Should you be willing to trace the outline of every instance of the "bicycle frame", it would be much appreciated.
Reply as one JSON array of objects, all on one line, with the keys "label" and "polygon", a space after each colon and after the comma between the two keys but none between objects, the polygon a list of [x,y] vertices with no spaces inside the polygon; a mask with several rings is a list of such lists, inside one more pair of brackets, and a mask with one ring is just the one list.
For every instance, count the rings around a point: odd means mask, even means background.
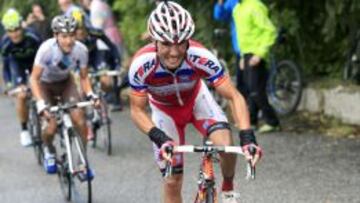
[{"label": "bicycle frame", "polygon": [[[60,158],[56,160],[59,167],[58,172],[58,178],[59,176],[62,191],[63,191],[67,201],[78,198],[83,198],[84,196],[79,193],[86,192],[87,203],[92,201],[91,182],[92,181],[81,175],[89,174],[89,167],[84,146],[83,145],[81,137],[75,131],[70,115],[70,109],[77,108],[83,108],[94,104],[93,102],[89,101],[86,102],[81,102],[74,104],[64,104],[66,105],[59,104],[50,108],[49,111],[55,114],[57,121],[58,132],[60,133],[60,146],[64,149],[60,154]],[[75,181],[74,176],[79,180],[79,182]],[[87,184],[83,184],[81,183],[87,180]]]},{"label": "bicycle frame", "polygon": [[[74,130],[74,127],[70,116],[69,109],[73,107],[65,107],[65,109],[62,105],[58,105],[50,108],[50,112],[55,113],[57,113],[58,118],[58,122],[57,124],[61,131],[63,136],[61,139],[64,139],[65,143],[65,147],[69,166],[69,170],[72,175],[76,175],[76,173],[80,172],[79,170],[75,170],[74,167],[73,158],[71,149],[71,145],[73,136],[77,136],[76,135],[69,133]],[[85,156],[82,152],[81,147],[79,141],[79,139],[74,139],[76,148],[80,157],[82,164],[87,165],[86,161]],[[79,107],[83,107],[92,105],[92,102],[82,102],[82,104],[78,104],[74,106]]]},{"label": "bicycle frame", "polygon": [[[69,163],[69,169],[71,174],[75,174],[77,171],[74,170],[72,153],[71,152],[71,140],[70,142],[71,137],[69,136],[73,136],[75,135],[70,135],[70,129],[73,129],[73,125],[69,114],[68,113],[64,113],[62,117],[64,123],[63,128],[62,127],[65,143],[65,145],[68,157]],[[84,156],[81,151],[80,144],[78,140],[79,139],[75,139],[75,145],[78,152],[79,153],[81,162],[85,165],[86,163]]]},{"label": "bicycle frame", "polygon": [[[217,195],[215,187],[215,178],[213,162],[216,157],[216,152],[212,151],[204,151],[202,157],[202,162],[200,166],[198,184],[198,191],[194,202],[196,203],[199,202],[203,202],[206,198],[206,194],[208,190],[212,190],[213,194],[214,202],[217,202]],[[205,143],[205,146],[211,146],[210,143]]]},{"label": "bicycle frame", "polygon": [[[195,199],[195,203],[202,203],[207,198],[207,192],[211,190],[213,199],[215,203],[217,203],[217,195],[215,187],[215,176],[213,163],[216,159],[216,155],[221,152],[224,153],[228,153],[239,154],[244,155],[241,147],[235,146],[214,146],[210,140],[206,140],[204,145],[202,146],[187,145],[177,146],[169,149],[171,156],[174,153],[202,153],[202,161],[200,166],[198,182],[198,189],[197,194]],[[250,160],[247,164],[247,173],[246,178],[247,180],[251,179],[255,179],[255,167],[251,167]],[[171,163],[167,162],[166,165],[165,179],[166,178],[172,175],[172,169]]]}]

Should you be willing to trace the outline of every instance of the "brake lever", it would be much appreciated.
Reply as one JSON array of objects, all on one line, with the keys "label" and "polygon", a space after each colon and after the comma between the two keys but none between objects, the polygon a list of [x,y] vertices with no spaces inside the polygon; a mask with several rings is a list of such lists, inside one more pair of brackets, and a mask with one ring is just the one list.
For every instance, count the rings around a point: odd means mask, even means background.
[{"label": "brake lever", "polygon": [[[247,166],[247,174],[246,179],[249,180],[254,180],[256,175],[256,167],[254,166],[252,166],[251,160],[249,160]],[[249,146],[249,152],[252,157],[254,157],[256,153],[256,148],[253,146]]]},{"label": "brake lever", "polygon": [[[172,163],[170,161],[166,161],[165,172],[165,173],[164,177],[167,178],[172,176],[173,174],[173,170]],[[173,155],[173,147],[171,146],[169,146],[165,148],[166,154],[167,152],[170,156],[171,159]]]},{"label": "brake lever", "polygon": [[167,178],[171,177],[173,173],[173,168],[171,162],[167,161],[166,164],[165,170],[165,174],[164,177]]}]

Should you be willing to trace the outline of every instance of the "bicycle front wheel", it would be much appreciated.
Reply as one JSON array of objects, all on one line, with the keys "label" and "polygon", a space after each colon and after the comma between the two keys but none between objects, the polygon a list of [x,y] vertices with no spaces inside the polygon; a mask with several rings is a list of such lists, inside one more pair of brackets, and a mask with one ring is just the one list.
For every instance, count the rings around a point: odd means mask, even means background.
[{"label": "bicycle front wheel", "polygon": [[29,122],[28,120],[29,129],[28,127],[32,140],[32,142],[35,155],[37,162],[40,165],[42,165],[43,159],[43,152],[41,136],[41,128],[39,116],[38,117],[36,107],[34,101],[28,101],[30,102],[29,111]]},{"label": "bicycle front wheel", "polygon": [[214,188],[209,188],[206,190],[206,194],[205,203],[217,203],[216,194],[216,192]]},{"label": "bicycle front wheel", "polygon": [[71,175],[71,185],[72,183],[71,192],[72,200],[75,202],[85,202],[92,203],[92,178],[89,177],[90,171],[85,149],[84,145],[79,135],[72,129],[70,132],[71,142],[72,140],[71,147],[71,151],[73,171]]},{"label": "bicycle front wheel", "polygon": [[271,71],[269,77],[267,91],[270,104],[272,105],[277,113],[282,116],[290,114],[296,110],[301,98],[302,94],[302,89],[303,83],[300,69],[293,61],[287,60],[283,60],[278,63],[274,71]]},{"label": "bicycle front wheel", "polygon": [[64,196],[66,201],[70,201],[71,199],[72,181],[71,174],[70,174],[68,162],[66,153],[63,153],[57,162],[57,174],[59,179],[60,185],[61,190]]},{"label": "bicycle front wheel", "polygon": [[112,153],[112,140],[111,121],[108,106],[105,100],[102,100],[100,109],[98,111],[99,117],[99,127],[96,131],[95,134],[95,143],[101,143],[104,150],[105,152],[106,150],[107,155],[111,155]]}]

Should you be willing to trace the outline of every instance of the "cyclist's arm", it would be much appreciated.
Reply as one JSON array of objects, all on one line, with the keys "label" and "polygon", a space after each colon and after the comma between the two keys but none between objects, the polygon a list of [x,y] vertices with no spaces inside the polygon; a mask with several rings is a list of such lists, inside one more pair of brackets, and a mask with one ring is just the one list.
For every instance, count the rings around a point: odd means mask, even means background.
[{"label": "cyclist's arm", "polygon": [[80,84],[82,89],[85,93],[87,95],[91,93],[92,91],[91,81],[90,80],[88,76],[88,68],[80,68]]},{"label": "cyclist's arm", "polygon": [[9,64],[9,58],[4,56],[3,57],[3,79],[5,84],[6,84],[10,82],[11,82],[11,72]]},{"label": "cyclist's arm", "polygon": [[217,86],[215,88],[218,93],[229,101],[233,118],[235,122],[235,126],[241,130],[245,130],[250,129],[250,125],[249,114],[246,102],[244,98],[236,89],[232,83],[229,76],[225,76],[224,81]]},{"label": "cyclist's arm", "polygon": [[41,75],[43,70],[39,65],[34,65],[30,78],[30,85],[33,95],[37,101],[42,100],[43,100],[41,93],[40,82]]},{"label": "cyclist's arm", "polygon": [[136,125],[143,133],[148,134],[151,129],[155,126],[150,117],[147,113],[146,108],[148,103],[148,99],[146,95],[137,95],[133,89],[130,95],[130,109],[131,117],[134,122]]}]

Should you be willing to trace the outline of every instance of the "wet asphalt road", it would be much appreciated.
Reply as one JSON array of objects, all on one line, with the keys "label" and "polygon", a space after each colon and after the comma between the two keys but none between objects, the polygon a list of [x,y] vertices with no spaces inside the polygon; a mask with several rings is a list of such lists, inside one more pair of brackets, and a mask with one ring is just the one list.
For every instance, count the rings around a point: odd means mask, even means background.
[{"label": "wet asphalt road", "polygon": [[[265,152],[264,158],[257,168],[257,179],[252,182],[245,181],[245,163],[242,159],[238,158],[236,182],[236,189],[241,192],[242,202],[290,203],[294,202],[315,203],[335,203],[360,202],[360,139],[338,139],[312,134],[301,134],[277,133],[266,135],[258,135],[258,140]],[[152,203],[161,202],[161,178],[153,159],[150,143],[146,137],[142,136],[129,119],[129,111],[125,110],[124,112],[113,114],[113,138],[114,154],[110,158],[98,149],[89,149],[90,162],[97,175],[93,182],[94,202],[105,203],[121,202],[128,203]],[[19,141],[19,126],[14,113],[14,105],[6,98],[0,96],[0,203],[50,203],[65,202],[60,189],[57,176],[46,175],[40,166],[36,164],[32,148],[21,148]],[[199,156],[194,155],[186,155],[185,177],[183,189],[184,203],[192,202],[196,188],[196,182]],[[201,139],[192,127],[187,127],[187,142],[201,144]],[[220,175],[217,180],[221,180]]]}]

